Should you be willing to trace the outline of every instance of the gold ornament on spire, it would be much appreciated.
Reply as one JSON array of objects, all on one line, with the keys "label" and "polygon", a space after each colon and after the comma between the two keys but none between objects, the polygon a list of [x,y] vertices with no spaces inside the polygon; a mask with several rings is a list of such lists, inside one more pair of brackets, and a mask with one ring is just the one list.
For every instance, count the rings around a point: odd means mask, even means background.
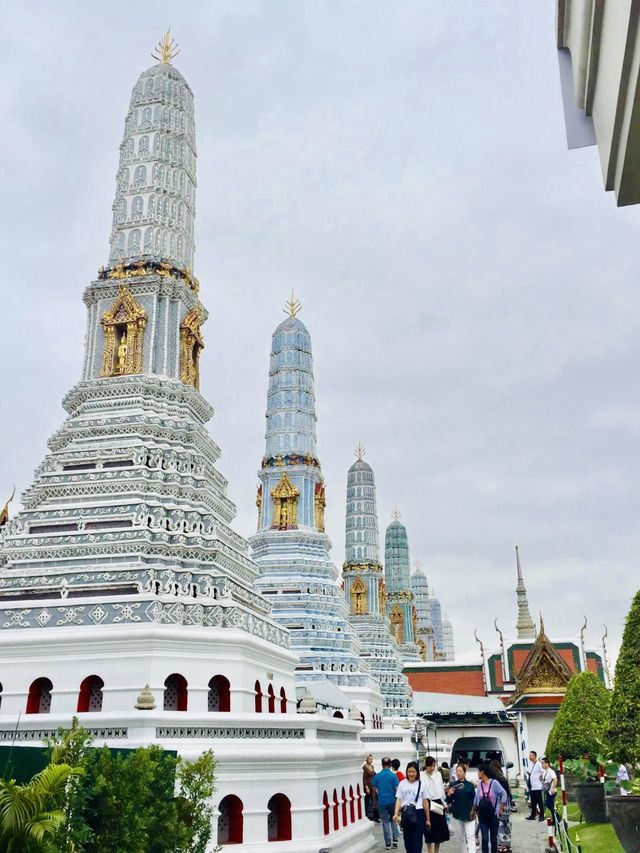
[{"label": "gold ornament on spire", "polygon": [[292,318],[295,318],[302,308],[300,301],[296,298],[293,290],[292,289],[291,296],[287,301],[283,310],[287,314]]},{"label": "gold ornament on spire", "polygon": [[392,517],[394,521],[400,520],[401,514],[396,505],[392,513]]},{"label": "gold ornament on spire", "polygon": [[159,42],[157,46],[151,54],[152,58],[157,60],[164,64],[171,64],[171,61],[180,53],[180,49],[171,36],[169,28],[164,35],[163,39]]},{"label": "gold ornament on spire", "polygon": [[362,461],[365,455],[366,451],[365,449],[360,442],[359,442],[354,452],[355,455],[358,461]]},{"label": "gold ornament on spire", "polygon": [[6,503],[4,507],[0,512],[0,527],[4,526],[9,520],[9,505],[12,501],[15,495],[15,486],[14,484],[12,494]]}]

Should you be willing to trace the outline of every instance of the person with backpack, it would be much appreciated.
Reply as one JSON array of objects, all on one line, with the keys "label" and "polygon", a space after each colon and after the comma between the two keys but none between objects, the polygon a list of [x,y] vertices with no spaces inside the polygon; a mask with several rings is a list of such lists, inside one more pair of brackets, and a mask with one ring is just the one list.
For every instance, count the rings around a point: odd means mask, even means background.
[{"label": "person with backpack", "polygon": [[393,821],[401,826],[406,853],[422,853],[425,828],[430,828],[431,823],[430,818],[429,801],[420,777],[418,763],[413,761],[406,766],[406,778],[398,784],[396,792],[396,801]]},{"label": "person with backpack", "polygon": [[491,853],[498,853],[498,831],[499,817],[508,806],[508,799],[506,791],[494,777],[488,764],[482,764],[478,771],[479,780],[476,790],[473,807],[469,818],[473,819],[478,818],[482,842],[482,853],[489,853],[489,842],[491,846]]},{"label": "person with backpack", "polygon": [[557,775],[550,765],[548,757],[541,757],[541,764],[543,772],[541,779],[542,783],[542,791],[545,798],[544,806],[549,810],[555,827],[557,824],[557,818],[555,808],[555,803],[557,791]]}]

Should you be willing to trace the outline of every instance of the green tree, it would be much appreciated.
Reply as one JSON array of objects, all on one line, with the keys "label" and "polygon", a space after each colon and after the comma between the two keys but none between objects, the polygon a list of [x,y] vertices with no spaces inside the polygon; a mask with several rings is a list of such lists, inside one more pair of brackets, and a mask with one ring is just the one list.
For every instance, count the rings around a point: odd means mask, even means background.
[{"label": "green tree", "polygon": [[616,759],[634,764],[640,763],[640,590],[634,598],[627,616],[620,653],[616,665],[613,694],[611,704],[609,728],[609,742],[612,754]]},{"label": "green tree", "polygon": [[[62,804],[64,818],[54,835],[55,850],[59,853],[73,853],[77,850],[83,850],[85,845],[92,837],[91,829],[83,818],[88,794],[88,787],[86,773],[68,779]],[[67,764],[85,769],[92,751],[93,736],[79,724],[78,718],[74,716],[70,729],[58,728],[56,735],[46,740],[51,764]]]},{"label": "green tree", "polygon": [[64,800],[66,786],[71,779],[83,771],[79,768],[73,768],[65,764],[50,765],[22,786],[13,780],[0,780],[0,840],[3,844],[2,849],[6,853],[38,853],[58,850],[57,846],[53,844],[53,839],[65,816],[61,806]]},{"label": "green tree", "polygon": [[597,676],[590,672],[586,671],[573,675],[568,685],[566,694],[557,714],[547,742],[546,753],[553,761],[560,754],[565,758],[580,758],[585,752],[594,758],[602,749],[602,742],[605,738],[608,721],[611,694]]},{"label": "green tree", "polygon": [[178,821],[177,805],[174,801],[174,787],[176,759],[156,745],[126,753],[111,752],[107,747],[97,750],[91,756],[87,765],[88,788],[83,816],[91,832],[91,838],[82,848],[88,853],[167,853],[183,842],[186,833]]},{"label": "green tree", "polygon": [[177,782],[178,796],[176,801],[180,823],[187,829],[186,847],[178,848],[185,853],[205,853],[213,832],[212,825],[214,811],[211,802],[215,786],[215,761],[213,752],[210,750],[202,753],[195,761],[179,760],[177,771]]}]

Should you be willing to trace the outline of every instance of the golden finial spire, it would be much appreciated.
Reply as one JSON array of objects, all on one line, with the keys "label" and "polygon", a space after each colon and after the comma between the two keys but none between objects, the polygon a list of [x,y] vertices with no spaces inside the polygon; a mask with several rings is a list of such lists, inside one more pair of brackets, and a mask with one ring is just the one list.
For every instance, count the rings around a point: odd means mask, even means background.
[{"label": "golden finial spire", "polygon": [[361,442],[359,442],[354,452],[355,455],[358,461],[362,461],[366,452],[365,448],[362,446]]},{"label": "golden finial spire", "polygon": [[6,503],[4,507],[0,512],[0,527],[4,526],[8,522],[9,518],[9,505],[13,499],[15,495],[15,486],[14,484],[12,494]]},{"label": "golden finial spire", "polygon": [[545,634],[544,626],[544,622],[542,613],[540,610],[540,634],[543,635]]},{"label": "golden finial spire", "polygon": [[299,313],[302,307],[301,303],[299,301],[295,296],[294,292],[292,289],[291,296],[287,301],[283,310],[288,315],[293,319]]},{"label": "golden finial spire", "polygon": [[171,64],[171,62],[180,52],[180,50],[171,36],[169,28],[164,35],[163,39],[158,44],[154,51],[152,51],[152,57],[164,64]]},{"label": "golden finial spire", "polygon": [[396,506],[392,512],[392,517],[394,521],[398,521],[401,516],[401,513]]}]

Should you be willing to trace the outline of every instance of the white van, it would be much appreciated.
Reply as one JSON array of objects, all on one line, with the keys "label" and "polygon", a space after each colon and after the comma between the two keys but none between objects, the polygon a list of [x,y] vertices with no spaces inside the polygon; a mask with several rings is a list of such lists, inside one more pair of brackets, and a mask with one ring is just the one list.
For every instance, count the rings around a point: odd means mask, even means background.
[{"label": "white van", "polygon": [[478,780],[478,768],[484,763],[489,763],[493,760],[499,760],[504,775],[508,777],[508,770],[513,767],[513,762],[506,762],[506,751],[500,739],[493,737],[462,737],[455,741],[452,748],[450,765],[453,770],[459,762],[464,761],[468,766],[467,778],[475,785]]}]

